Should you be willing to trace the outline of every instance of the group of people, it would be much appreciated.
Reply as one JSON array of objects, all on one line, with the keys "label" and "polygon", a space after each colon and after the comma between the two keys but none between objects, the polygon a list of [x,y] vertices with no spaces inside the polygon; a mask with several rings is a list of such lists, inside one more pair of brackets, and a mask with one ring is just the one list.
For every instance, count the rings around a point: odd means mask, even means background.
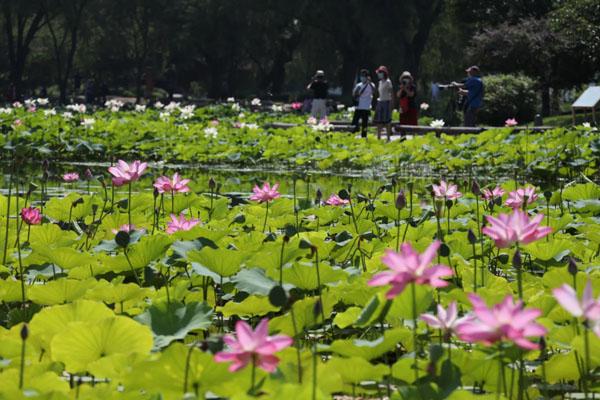
[{"label": "group of people", "polygon": [[[373,82],[370,72],[366,69],[362,69],[359,74],[359,80],[353,89],[352,95],[354,100],[354,112],[352,124],[356,133],[360,128],[362,137],[366,137],[369,120],[372,108],[376,109],[373,121],[377,129],[377,138],[381,138],[383,130],[385,130],[389,141],[392,133],[392,113],[396,103],[400,114],[399,125],[418,125],[419,109],[417,102],[417,86],[411,72],[405,71],[399,77],[398,88],[395,92],[388,68],[384,65],[376,69],[377,85]],[[479,68],[475,65],[466,69],[468,76],[463,82],[454,82],[450,85],[457,89],[459,95],[463,100],[461,104],[464,117],[464,126],[477,126],[477,114],[483,103],[484,87]],[[318,70],[306,89],[313,92],[311,115],[318,120],[326,117],[327,109],[327,97],[329,88],[324,71]]]}]

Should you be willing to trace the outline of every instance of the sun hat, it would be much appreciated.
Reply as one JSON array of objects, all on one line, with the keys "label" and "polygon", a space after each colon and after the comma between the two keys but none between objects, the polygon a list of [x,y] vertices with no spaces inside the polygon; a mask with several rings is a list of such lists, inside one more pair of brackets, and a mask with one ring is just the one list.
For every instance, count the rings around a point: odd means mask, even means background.
[{"label": "sun hat", "polygon": [[317,70],[315,74],[315,77],[324,77],[325,75],[324,71],[322,70]]},{"label": "sun hat", "polygon": [[479,73],[480,71],[479,67],[476,65],[474,65],[469,67],[464,71],[468,72],[475,71],[473,72]]},{"label": "sun hat", "polygon": [[400,79],[401,80],[405,78],[410,78],[412,80],[413,78],[410,72],[409,71],[405,71],[401,74]]},{"label": "sun hat", "polygon": [[388,70],[386,66],[381,66],[376,69],[376,73],[383,72],[387,75],[389,76],[389,74]]}]

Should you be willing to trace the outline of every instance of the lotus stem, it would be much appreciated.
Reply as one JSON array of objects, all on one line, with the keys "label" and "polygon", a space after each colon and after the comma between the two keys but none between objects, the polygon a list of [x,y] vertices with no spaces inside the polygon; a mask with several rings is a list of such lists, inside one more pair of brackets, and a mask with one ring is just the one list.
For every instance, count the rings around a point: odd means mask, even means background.
[{"label": "lotus stem", "polygon": [[27,324],[23,324],[20,335],[22,340],[21,347],[21,359],[19,373],[19,390],[22,390],[24,385],[24,376],[25,364],[26,346],[26,342],[28,335],[28,328]]},{"label": "lotus stem", "polygon": [[[300,343],[298,343],[295,339],[295,344],[297,357],[298,369],[298,383],[302,384],[302,373],[301,352]],[[290,308],[290,313],[292,321],[292,324],[294,332],[294,338],[298,338],[298,333],[295,315],[293,304]]]},{"label": "lotus stem", "polygon": [[[7,201],[6,223],[5,228],[3,255],[2,264],[6,265],[7,252],[8,246],[8,238],[10,219],[10,210],[11,198],[12,182],[13,172],[12,169],[9,178],[9,183]],[[13,168],[14,170],[14,165]]]},{"label": "lotus stem", "polygon": [[129,265],[137,284],[141,287],[142,285],[140,280],[129,258],[127,249],[125,249],[124,252],[125,257]]},{"label": "lotus stem", "polygon": [[249,392],[252,396],[255,396],[254,389],[255,391],[256,373],[256,355],[252,354],[252,360],[251,379],[251,384]]},{"label": "lotus stem", "polygon": [[266,231],[267,222],[268,216],[269,207],[269,203],[267,200],[266,205],[265,217],[264,219],[263,228],[262,230],[264,234]]},{"label": "lotus stem", "polygon": [[128,184],[128,226],[130,230],[132,225],[131,218],[131,206],[132,208],[131,199],[131,190],[132,192],[131,185],[131,180]]},{"label": "lotus stem", "polygon": [[417,359],[418,353],[418,347],[417,340],[418,342],[417,331],[417,325],[418,319],[417,321],[416,298],[416,286],[414,282],[412,282],[411,285],[412,314],[413,320],[413,328],[412,326],[414,353],[414,361],[413,366],[415,378],[415,382],[419,379]]},{"label": "lotus stem", "polygon": [[312,348],[313,366],[313,370],[312,391],[312,400],[316,400],[317,398],[316,394],[317,386],[317,352],[316,339],[315,341],[314,339]]}]

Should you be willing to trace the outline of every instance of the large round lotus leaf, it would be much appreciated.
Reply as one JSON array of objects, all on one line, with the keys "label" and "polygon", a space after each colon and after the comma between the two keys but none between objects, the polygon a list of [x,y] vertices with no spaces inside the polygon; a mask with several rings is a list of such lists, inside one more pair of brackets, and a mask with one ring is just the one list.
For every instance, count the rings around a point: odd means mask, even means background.
[{"label": "large round lotus leaf", "polygon": [[23,389],[19,391],[19,370],[15,368],[3,370],[0,374],[0,399],[11,399],[29,398],[23,394],[25,393],[52,394],[52,397],[44,397],[42,398],[62,399],[61,394],[65,394],[69,392],[69,386],[68,382],[55,373],[49,371],[41,372],[36,369],[26,368],[24,372]]},{"label": "large round lotus leaf", "polygon": [[187,391],[192,392],[198,387],[198,393],[204,393],[208,390],[215,392],[224,385],[224,383],[236,378],[238,374],[228,373],[228,364],[214,362],[212,355],[179,343],[175,343],[163,350],[160,356],[141,362],[123,377],[123,384],[130,390],[142,390],[150,394],[160,394],[167,399],[177,399],[182,398],[185,378],[186,362],[189,358],[188,381]]},{"label": "large round lotus leaf", "polygon": [[136,317],[136,320],[150,327],[154,335],[154,344],[155,348],[161,348],[166,346],[175,340],[183,339],[191,331],[195,329],[206,329],[212,324],[212,308],[205,303],[192,302],[185,305],[181,303],[175,302],[173,303],[162,303],[152,306],[144,313]]},{"label": "large round lotus leaf", "polygon": [[96,280],[92,279],[81,281],[69,279],[61,279],[42,285],[37,285],[30,288],[28,297],[34,302],[38,304],[47,305],[61,304],[73,301],[82,298],[90,288],[96,285]]},{"label": "large round lotus leaf", "polygon": [[117,354],[148,353],[152,348],[152,332],[146,327],[129,318],[117,316],[94,322],[77,322],[70,325],[69,329],[55,336],[51,342],[52,359],[64,363],[67,371],[72,372],[86,372],[89,364],[103,358]]},{"label": "large round lotus leaf", "polygon": [[33,317],[29,325],[29,331],[33,340],[38,340],[42,348],[47,351],[50,350],[50,343],[53,337],[58,333],[66,329],[70,323],[77,322],[92,322],[101,320],[110,317],[114,315],[113,311],[103,304],[87,300],[78,300],[71,304],[48,307],[43,309]]}]

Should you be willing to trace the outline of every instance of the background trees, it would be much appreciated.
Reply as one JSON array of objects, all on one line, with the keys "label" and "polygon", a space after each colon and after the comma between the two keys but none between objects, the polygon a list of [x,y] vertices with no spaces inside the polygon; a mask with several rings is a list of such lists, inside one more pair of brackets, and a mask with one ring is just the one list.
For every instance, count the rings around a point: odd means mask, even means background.
[{"label": "background trees", "polygon": [[409,70],[420,80],[421,94],[426,94],[429,82],[455,80],[463,75],[465,66],[476,63],[481,65],[485,73],[525,74],[535,80],[546,113],[550,112],[551,94],[561,89],[587,83],[597,75],[600,63],[600,4],[595,0],[349,0],[299,0],[292,2],[272,0],[46,0],[1,0],[0,48],[6,56],[0,58],[0,85],[6,99],[40,92],[46,86],[50,95],[64,102],[81,93],[85,85],[116,94],[126,94],[138,97],[151,95],[154,89],[208,97],[249,96],[299,97],[315,69],[325,69],[331,84],[348,97],[359,68],[373,69],[382,64],[390,66],[394,80],[403,70]]}]

